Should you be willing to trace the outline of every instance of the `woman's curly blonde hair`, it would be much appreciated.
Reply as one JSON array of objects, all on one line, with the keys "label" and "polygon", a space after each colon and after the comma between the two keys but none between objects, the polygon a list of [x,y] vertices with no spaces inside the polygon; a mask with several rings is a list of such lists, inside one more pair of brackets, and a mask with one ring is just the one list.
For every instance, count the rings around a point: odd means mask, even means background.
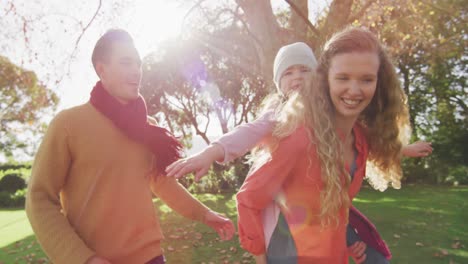
[{"label": "woman's curly blonde hair", "polygon": [[[320,194],[322,204],[320,213],[318,216],[321,220],[322,225],[327,225],[333,222],[338,223],[338,213],[345,205],[346,209],[350,203],[347,190],[350,183],[349,173],[345,169],[342,151],[342,146],[331,118],[333,115],[333,106],[330,100],[326,97],[314,92],[314,88],[306,87],[301,93],[293,93],[285,100],[280,100],[280,95],[272,95],[266,101],[266,105],[275,105],[274,110],[275,119],[277,123],[273,131],[272,136],[264,146],[254,149],[249,160],[253,162],[252,170],[254,170],[269,160],[279,144],[280,140],[292,134],[298,127],[303,125],[308,128],[309,140],[308,149],[316,152],[320,160],[321,176],[323,188]],[[314,175],[308,175],[309,178]]]},{"label": "woman's curly blonde hair", "polygon": [[377,77],[376,91],[370,103],[360,116],[358,120],[366,130],[366,139],[369,146],[369,153],[367,165],[367,178],[369,182],[375,189],[384,190],[391,184],[393,188],[400,188],[402,175],[400,163],[402,145],[408,143],[410,133],[409,116],[406,96],[400,84],[394,67],[384,48],[373,33],[366,29],[355,27],[349,27],[334,35],[324,46],[317,69],[319,83],[315,83],[329,98],[328,73],[332,58],[339,54],[355,52],[376,52],[380,61]]}]

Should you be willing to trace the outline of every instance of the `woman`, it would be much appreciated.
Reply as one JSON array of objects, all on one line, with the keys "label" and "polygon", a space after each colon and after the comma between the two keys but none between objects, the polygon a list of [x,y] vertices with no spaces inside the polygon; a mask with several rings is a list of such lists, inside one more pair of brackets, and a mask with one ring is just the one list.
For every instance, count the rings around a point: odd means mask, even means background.
[{"label": "woman", "polygon": [[[275,120],[279,120],[272,134],[277,140],[254,156],[258,168],[247,178],[237,195],[239,219],[239,234],[242,247],[256,255],[267,254],[268,262],[290,263],[348,263],[345,238],[348,212],[351,199],[357,194],[365,174],[367,160],[380,173],[372,175],[371,182],[383,186],[389,183],[398,188],[401,180],[400,158],[402,134],[409,123],[404,93],[399,85],[395,70],[381,45],[373,34],[366,30],[352,27],[334,35],[326,44],[317,67],[316,78],[312,83],[312,89],[301,89],[299,98],[291,97],[283,110]],[[280,218],[267,246],[264,235],[264,223],[261,212],[275,199],[281,209]],[[287,248],[291,251],[276,257],[268,250],[273,244],[275,248]],[[292,247],[289,242],[275,235],[289,233],[293,243]],[[277,241],[287,242],[288,246],[282,247],[277,245]]]}]

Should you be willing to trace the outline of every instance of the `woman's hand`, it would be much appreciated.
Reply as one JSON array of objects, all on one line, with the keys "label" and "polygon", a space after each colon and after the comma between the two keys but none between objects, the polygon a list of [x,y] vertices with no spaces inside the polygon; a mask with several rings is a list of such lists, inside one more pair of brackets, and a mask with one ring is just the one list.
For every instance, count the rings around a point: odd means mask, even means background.
[{"label": "woman's hand", "polygon": [[352,245],[348,247],[348,252],[349,256],[351,256],[356,264],[359,264],[364,263],[364,262],[366,258],[366,254],[364,253],[367,247],[367,246],[364,242],[360,241],[357,241]]}]

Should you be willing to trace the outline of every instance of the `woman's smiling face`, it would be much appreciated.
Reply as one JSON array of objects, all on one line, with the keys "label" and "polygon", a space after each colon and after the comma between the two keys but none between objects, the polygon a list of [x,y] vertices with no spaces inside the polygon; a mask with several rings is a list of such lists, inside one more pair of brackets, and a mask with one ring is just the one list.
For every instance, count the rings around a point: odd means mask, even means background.
[{"label": "woman's smiling face", "polygon": [[331,99],[335,108],[336,117],[336,121],[355,121],[369,104],[374,96],[377,84],[377,79],[379,67],[379,56],[374,52],[353,52],[337,54],[331,59],[328,74],[329,91]]}]

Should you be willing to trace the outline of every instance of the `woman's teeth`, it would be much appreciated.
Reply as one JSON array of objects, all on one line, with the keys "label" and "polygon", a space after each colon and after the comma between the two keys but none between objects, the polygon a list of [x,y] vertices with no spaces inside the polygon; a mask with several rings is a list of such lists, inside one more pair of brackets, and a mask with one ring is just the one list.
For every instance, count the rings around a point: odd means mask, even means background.
[{"label": "woman's teeth", "polygon": [[344,99],[342,99],[344,103],[348,104],[349,105],[356,105],[360,103],[360,100]]}]

